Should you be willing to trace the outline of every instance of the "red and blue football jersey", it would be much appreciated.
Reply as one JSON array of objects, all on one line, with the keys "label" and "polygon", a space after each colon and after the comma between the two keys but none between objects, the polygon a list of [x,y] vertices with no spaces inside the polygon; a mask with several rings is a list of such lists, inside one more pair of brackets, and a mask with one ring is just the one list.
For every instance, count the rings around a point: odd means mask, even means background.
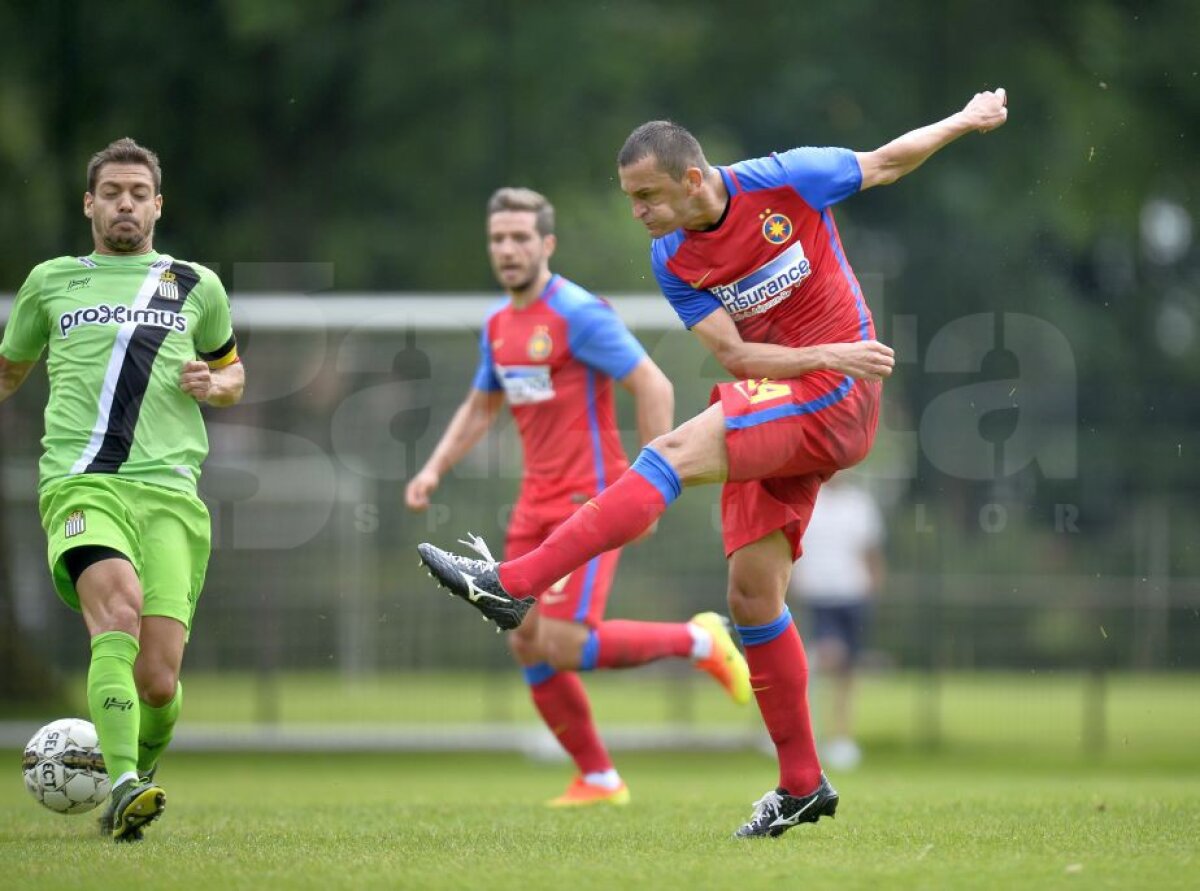
[{"label": "red and blue football jersey", "polygon": [[521,492],[522,501],[539,503],[568,502],[576,506],[597,494],[628,467],[616,422],[611,381],[625,378],[646,354],[607,302],[559,275],[554,275],[536,301],[520,309],[507,300],[488,316],[481,335],[481,360],[472,385],[479,391],[504,391],[516,422],[523,447],[525,468]]},{"label": "red and blue football jersey", "polygon": [[705,231],[678,230],[651,243],[652,268],[663,292],[687,327],[692,327],[720,306],[728,311],[744,340],[796,347],[874,338],[873,324],[856,278],[845,257],[830,206],[861,189],[861,170],[852,150],[806,147],[718,168],[730,197],[726,213],[716,227]]}]

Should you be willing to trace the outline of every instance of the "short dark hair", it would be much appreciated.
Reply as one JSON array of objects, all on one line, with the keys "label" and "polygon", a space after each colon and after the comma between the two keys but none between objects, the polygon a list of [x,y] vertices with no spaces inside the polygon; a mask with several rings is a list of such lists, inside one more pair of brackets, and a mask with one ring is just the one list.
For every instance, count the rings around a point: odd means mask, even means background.
[{"label": "short dark hair", "polygon": [[130,164],[138,164],[146,167],[152,175],[156,195],[160,192],[162,175],[158,156],[151,150],[140,145],[131,138],[126,137],[114,141],[91,157],[87,169],[87,192],[94,192],[100,169],[107,163]]},{"label": "short dark hair", "polygon": [[502,187],[493,193],[487,204],[487,213],[488,219],[496,213],[506,211],[522,211],[535,213],[535,226],[539,234],[543,236],[554,234],[555,226],[555,215],[554,208],[545,196],[531,189],[522,187]]},{"label": "short dark hair", "polygon": [[709,166],[699,142],[687,129],[671,121],[657,120],[642,124],[629,135],[618,155],[618,166],[624,168],[652,155],[656,160],[659,168],[676,180],[680,180],[688,168],[696,167],[707,173]]}]

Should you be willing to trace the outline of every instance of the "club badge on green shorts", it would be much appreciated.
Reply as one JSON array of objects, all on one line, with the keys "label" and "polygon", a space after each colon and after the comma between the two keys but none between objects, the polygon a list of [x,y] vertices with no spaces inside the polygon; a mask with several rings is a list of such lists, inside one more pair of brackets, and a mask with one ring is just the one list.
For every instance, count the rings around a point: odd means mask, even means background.
[{"label": "club badge on green shorts", "polygon": [[65,524],[65,537],[72,537],[83,533],[86,528],[85,516],[83,510],[75,510],[68,515]]}]

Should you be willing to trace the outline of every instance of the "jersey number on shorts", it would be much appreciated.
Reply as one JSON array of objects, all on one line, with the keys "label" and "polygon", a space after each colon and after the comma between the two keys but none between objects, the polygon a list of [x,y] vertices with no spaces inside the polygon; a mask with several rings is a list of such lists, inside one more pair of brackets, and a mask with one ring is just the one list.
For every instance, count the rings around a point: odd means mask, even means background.
[{"label": "jersey number on shorts", "polygon": [[786,384],[773,381],[765,379],[740,381],[734,387],[747,398],[748,402],[752,405],[784,397],[791,397],[791,388]]}]

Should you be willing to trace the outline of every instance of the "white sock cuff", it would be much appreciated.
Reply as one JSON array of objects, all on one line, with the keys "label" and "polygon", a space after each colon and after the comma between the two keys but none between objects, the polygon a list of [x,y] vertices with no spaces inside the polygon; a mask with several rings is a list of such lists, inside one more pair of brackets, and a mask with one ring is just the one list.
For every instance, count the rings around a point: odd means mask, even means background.
[{"label": "white sock cuff", "polygon": [[709,631],[693,622],[688,622],[687,627],[692,639],[692,648],[690,656],[692,660],[701,660],[711,657],[713,648],[713,637]]},{"label": "white sock cuff", "polygon": [[621,779],[615,768],[611,768],[605,771],[588,773],[584,775],[583,779],[586,784],[611,790],[615,790],[621,786]]}]

